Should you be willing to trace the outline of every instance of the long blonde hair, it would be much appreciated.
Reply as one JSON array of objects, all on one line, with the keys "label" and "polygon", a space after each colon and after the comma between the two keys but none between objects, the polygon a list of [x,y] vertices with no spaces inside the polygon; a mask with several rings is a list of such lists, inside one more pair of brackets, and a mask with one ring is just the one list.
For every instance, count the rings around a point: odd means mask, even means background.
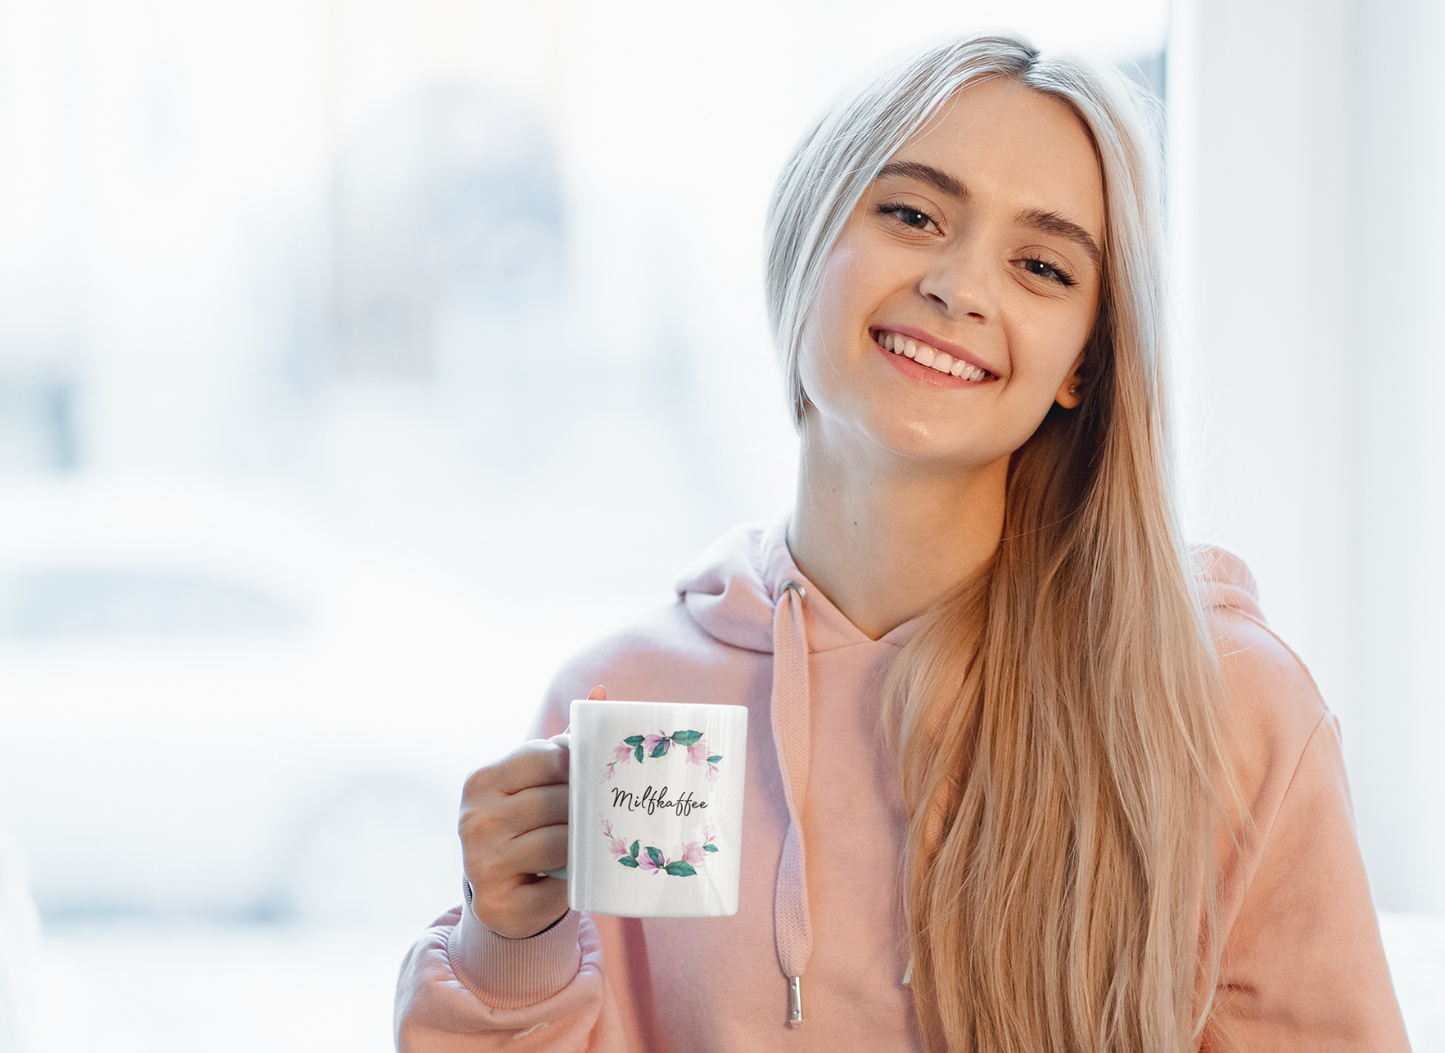
[{"label": "long blonde hair", "polygon": [[1068,58],[1045,58],[1021,39],[985,35],[935,48],[846,95],[805,135],[779,180],[768,218],[767,287],[769,312],[785,370],[795,421],[805,428],[808,404],[797,362],[803,326],[828,255],[855,204],[890,156],[961,88],[982,78],[1006,77],[1069,105],[1092,138],[1104,182],[1106,223],[1100,303],[1081,373],[1082,404],[1070,412],[1056,406],[1011,461],[1002,540],[989,566],[938,608],[896,660],[884,691],[908,809],[906,900],[915,1004],[927,1049],[1024,1052],[1101,1050],[1160,1053],[1190,1048],[1206,1023],[1221,939],[1214,897],[1212,825],[1221,763],[1220,674],[1170,500],[1162,361],[1164,317],[1154,144],[1123,81]]}]

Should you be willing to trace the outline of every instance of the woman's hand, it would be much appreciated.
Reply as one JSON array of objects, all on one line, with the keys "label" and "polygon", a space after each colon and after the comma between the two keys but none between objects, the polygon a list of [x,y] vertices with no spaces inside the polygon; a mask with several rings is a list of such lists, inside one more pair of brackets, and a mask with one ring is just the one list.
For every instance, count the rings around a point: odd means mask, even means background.
[{"label": "woman's hand", "polygon": [[[496,934],[511,938],[527,938],[548,928],[567,912],[566,882],[543,875],[567,864],[568,751],[554,740],[526,741],[501,759],[476,770],[467,778],[462,799],[459,827],[466,878],[472,887],[472,909],[478,920]],[[587,696],[591,699],[606,699],[605,689],[597,687]]]}]

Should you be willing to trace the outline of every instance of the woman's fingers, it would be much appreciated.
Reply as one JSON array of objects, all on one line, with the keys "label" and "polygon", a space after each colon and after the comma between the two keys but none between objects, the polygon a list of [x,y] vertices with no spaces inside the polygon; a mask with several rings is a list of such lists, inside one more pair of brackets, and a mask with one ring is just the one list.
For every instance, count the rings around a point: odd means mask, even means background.
[{"label": "woman's fingers", "polygon": [[468,859],[467,873],[473,889],[472,909],[479,921],[498,934],[512,938],[520,938],[532,935],[544,928],[566,910],[566,882],[539,877],[542,872],[562,866],[567,862],[567,829],[565,825],[553,825],[527,831],[475,859]]},{"label": "woman's fingers", "polygon": [[522,877],[525,883],[531,883],[537,876],[566,865],[568,832],[566,825],[554,825],[531,830],[513,840],[508,855],[509,869]]},{"label": "woman's fingers", "polygon": [[484,887],[504,898],[516,887],[535,882],[541,873],[564,866],[567,861],[567,827],[552,826],[526,831],[485,857],[469,861],[468,876],[472,882],[475,896],[479,887]]},{"label": "woman's fingers", "polygon": [[486,794],[511,794],[530,787],[552,784],[567,784],[567,751],[547,740],[530,740],[522,744],[500,760],[475,770],[468,778],[464,787],[463,800]]},{"label": "woman's fingers", "polygon": [[504,795],[497,803],[496,813],[499,824],[514,837],[538,828],[557,826],[565,829],[568,819],[568,788],[565,783],[528,788],[511,795]]},{"label": "woman's fingers", "polygon": [[[526,767],[522,773],[480,770],[467,780],[460,811],[459,827],[464,853],[469,859],[474,856],[496,856],[505,851],[508,842],[534,828],[567,824],[567,783],[546,782],[523,785]],[[555,747],[549,747],[555,752],[563,752]],[[512,791],[504,787],[519,786]]]},{"label": "woman's fingers", "polygon": [[464,788],[459,821],[465,871],[473,891],[472,908],[478,920],[500,936],[527,937],[551,924],[566,908],[566,883],[537,877],[542,872],[563,866],[567,860],[567,750],[547,741],[532,741],[523,744],[503,758],[470,774]]}]

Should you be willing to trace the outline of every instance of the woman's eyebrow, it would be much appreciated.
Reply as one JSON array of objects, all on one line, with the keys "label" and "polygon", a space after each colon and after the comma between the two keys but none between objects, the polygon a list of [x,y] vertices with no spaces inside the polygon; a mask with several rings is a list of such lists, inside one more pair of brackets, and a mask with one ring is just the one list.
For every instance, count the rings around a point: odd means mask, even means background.
[{"label": "woman's eyebrow", "polygon": [[964,184],[949,174],[926,163],[911,161],[889,161],[879,172],[877,178],[892,176],[902,176],[915,179],[929,184],[944,193],[961,200],[967,200],[970,193]]},{"label": "woman's eyebrow", "polygon": [[1102,257],[1101,251],[1094,239],[1087,230],[1056,212],[1037,209],[1030,209],[1018,214],[1015,221],[1020,225],[1063,237],[1073,241],[1082,247],[1088,254],[1096,266],[1100,265]]}]

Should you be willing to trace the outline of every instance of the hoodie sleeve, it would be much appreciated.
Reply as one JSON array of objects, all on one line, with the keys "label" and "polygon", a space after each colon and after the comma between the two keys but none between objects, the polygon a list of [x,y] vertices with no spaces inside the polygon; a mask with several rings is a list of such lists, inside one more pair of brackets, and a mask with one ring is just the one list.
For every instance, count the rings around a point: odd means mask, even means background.
[{"label": "hoodie sleeve", "polygon": [[402,965],[395,1008],[396,1044],[401,1053],[476,1053],[492,1049],[621,1053],[629,1049],[617,1003],[604,972],[601,940],[590,918],[572,911],[548,931],[525,940],[507,940],[488,931],[463,904],[441,917],[413,947]]},{"label": "hoodie sleeve", "polygon": [[1207,1043],[1205,1049],[1408,1053],[1409,1047],[1393,989],[1355,831],[1335,718],[1325,713],[1310,736],[1253,865],[1247,890],[1227,940],[1214,1027],[1217,1036],[1233,1042]]},{"label": "hoodie sleeve", "polygon": [[1203,550],[1204,585],[1232,714],[1233,764],[1250,823],[1243,833],[1222,836],[1221,906],[1228,929],[1213,1012],[1202,1050],[1408,1053],[1409,1047],[1393,989],[1356,833],[1337,722],[1327,709],[1305,666],[1264,623],[1250,574],[1238,560],[1218,550]]}]

